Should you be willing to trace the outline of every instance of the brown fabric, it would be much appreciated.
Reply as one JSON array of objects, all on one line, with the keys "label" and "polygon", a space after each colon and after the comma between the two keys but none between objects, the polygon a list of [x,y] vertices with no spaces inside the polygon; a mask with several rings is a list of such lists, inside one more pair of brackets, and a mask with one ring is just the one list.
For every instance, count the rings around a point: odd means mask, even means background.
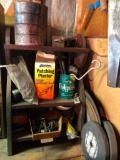
[{"label": "brown fabric", "polygon": [[52,44],[51,43],[52,36],[64,36],[65,38],[68,37],[72,37],[74,33],[73,34],[74,30],[74,23],[75,17],[76,5],[76,1],[72,0],[53,0],[47,1],[49,0],[44,0],[44,3],[47,7],[48,5],[48,44]]}]

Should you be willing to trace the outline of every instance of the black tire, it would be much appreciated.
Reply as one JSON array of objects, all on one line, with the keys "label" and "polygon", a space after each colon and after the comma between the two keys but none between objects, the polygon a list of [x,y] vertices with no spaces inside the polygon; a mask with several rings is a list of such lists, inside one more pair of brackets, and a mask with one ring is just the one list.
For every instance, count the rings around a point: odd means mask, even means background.
[{"label": "black tire", "polygon": [[85,90],[86,102],[86,117],[87,121],[92,121],[96,122],[101,125],[101,121],[100,116],[98,112],[97,107],[94,102],[92,98],[88,92],[88,91]]},{"label": "black tire", "polygon": [[88,122],[83,126],[81,134],[81,143],[84,155],[86,159],[87,160],[109,160],[109,145],[108,140],[106,134],[102,128],[98,123],[91,121]]},{"label": "black tire", "polygon": [[118,150],[117,141],[113,126],[112,125],[109,121],[103,121],[103,125],[107,135],[109,143],[110,149],[110,160],[117,160],[118,156]]}]

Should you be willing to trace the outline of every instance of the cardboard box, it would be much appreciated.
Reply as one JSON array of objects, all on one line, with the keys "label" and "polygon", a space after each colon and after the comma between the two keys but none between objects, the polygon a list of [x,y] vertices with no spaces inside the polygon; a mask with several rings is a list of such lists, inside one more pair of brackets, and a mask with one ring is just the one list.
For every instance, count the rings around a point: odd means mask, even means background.
[{"label": "cardboard box", "polygon": [[40,99],[53,99],[54,97],[54,92],[55,76],[55,66],[54,55],[46,54],[44,52],[40,51],[38,51],[36,56],[35,69],[35,84],[37,97]]},{"label": "cardboard box", "polygon": [[32,136],[33,141],[44,139],[55,138],[56,137],[60,137],[62,128],[62,116],[60,116],[60,118],[58,120],[58,129],[59,130],[50,132],[42,133],[35,133],[34,135],[32,127],[31,121],[29,118],[30,124],[30,125]]}]

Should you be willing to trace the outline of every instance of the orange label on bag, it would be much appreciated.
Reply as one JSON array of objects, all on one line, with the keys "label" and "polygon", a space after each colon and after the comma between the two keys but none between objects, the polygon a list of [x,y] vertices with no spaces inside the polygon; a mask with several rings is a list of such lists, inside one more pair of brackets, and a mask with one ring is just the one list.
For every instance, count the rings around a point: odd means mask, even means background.
[{"label": "orange label on bag", "polygon": [[55,72],[55,63],[53,62],[49,63],[45,62],[35,62],[35,84],[37,93],[37,97],[41,99],[53,99],[54,97],[54,88]]}]

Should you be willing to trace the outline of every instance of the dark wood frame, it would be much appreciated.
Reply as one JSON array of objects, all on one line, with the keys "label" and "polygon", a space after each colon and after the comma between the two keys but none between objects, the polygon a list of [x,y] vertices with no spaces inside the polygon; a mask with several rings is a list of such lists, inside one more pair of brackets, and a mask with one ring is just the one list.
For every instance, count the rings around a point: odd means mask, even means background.
[{"label": "dark wood frame", "polygon": [[[8,74],[7,75],[7,95],[6,99],[7,99],[6,103],[6,107],[7,125],[7,131],[8,149],[8,155],[13,155],[14,151],[13,146],[13,142],[24,140],[32,139],[32,135],[31,137],[30,135],[25,137],[23,135],[22,140],[20,137],[16,137],[13,135],[12,128],[12,110],[16,109],[20,110],[19,109],[33,108],[48,107],[61,105],[66,106],[74,105],[74,99],[65,100],[57,98],[53,100],[43,101],[41,102],[37,105],[32,105],[25,102],[24,102],[17,104],[12,105],[11,102],[11,80]],[[13,55],[11,54],[13,50],[16,51],[16,52],[21,50],[26,51],[35,51],[37,52],[38,50],[47,51],[52,51],[56,53],[59,52],[65,52],[76,53],[80,55],[85,54],[87,54],[90,50],[86,48],[80,48],[76,47],[74,48],[66,47],[60,48],[62,47],[43,46],[33,46],[21,45],[5,44],[4,47],[5,51],[6,63],[8,65],[12,63],[11,59]],[[85,108],[83,103],[83,106],[81,112],[78,113],[78,130],[80,130],[84,121]],[[78,94],[80,94],[84,97],[84,90],[84,86],[82,81],[79,81],[78,88]],[[77,104],[77,108],[79,104]],[[85,97],[83,100],[84,101]],[[18,134],[17,136],[19,136]],[[23,53],[24,55],[24,52]]]},{"label": "dark wood frame", "polygon": [[[1,68],[0,71],[1,86],[2,92],[1,90],[2,94],[2,99],[1,114],[1,138],[6,138],[6,72],[5,68]],[[4,45],[5,41],[5,22],[4,9],[0,3],[0,65],[4,65],[5,63]]]}]

